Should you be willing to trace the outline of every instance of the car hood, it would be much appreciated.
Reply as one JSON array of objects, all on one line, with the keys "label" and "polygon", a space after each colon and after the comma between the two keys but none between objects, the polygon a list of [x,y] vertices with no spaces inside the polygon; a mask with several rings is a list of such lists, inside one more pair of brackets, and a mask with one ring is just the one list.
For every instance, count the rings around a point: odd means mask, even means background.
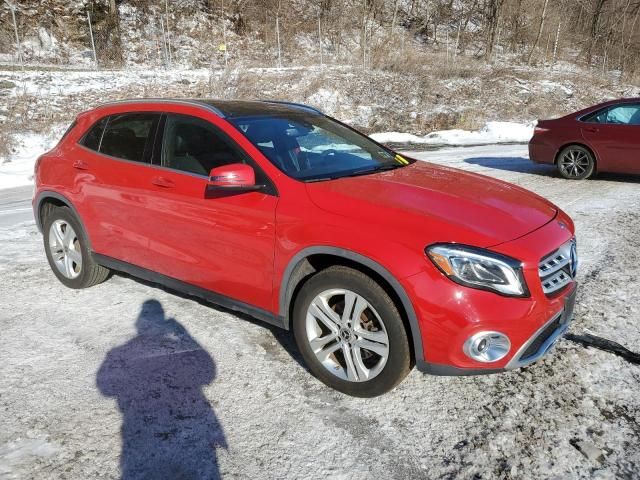
[{"label": "car hood", "polygon": [[495,179],[455,169],[418,161],[406,167],[380,173],[307,184],[307,190],[313,203],[325,211],[342,216],[353,217],[355,226],[366,224],[400,237],[402,231],[418,235],[421,243],[452,242],[471,244],[482,247],[490,247],[518,238],[543,226],[556,216],[557,208],[545,199],[520,187]]}]

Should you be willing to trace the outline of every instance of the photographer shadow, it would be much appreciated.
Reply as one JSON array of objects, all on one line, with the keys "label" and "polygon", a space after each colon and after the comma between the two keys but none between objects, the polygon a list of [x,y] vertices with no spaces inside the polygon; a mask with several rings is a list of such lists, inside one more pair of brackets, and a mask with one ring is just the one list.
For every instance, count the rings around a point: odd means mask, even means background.
[{"label": "photographer shadow", "polygon": [[195,340],[179,322],[172,318],[166,318],[161,303],[155,299],[144,302],[136,322],[137,334],[134,338],[108,352],[97,374],[96,384],[102,394],[116,399],[122,415],[122,447],[120,459],[121,475],[122,480],[145,479],[216,479],[220,477],[216,452],[217,447],[227,448],[223,430],[209,402],[203,392],[203,388],[215,379],[216,371],[214,360]]}]

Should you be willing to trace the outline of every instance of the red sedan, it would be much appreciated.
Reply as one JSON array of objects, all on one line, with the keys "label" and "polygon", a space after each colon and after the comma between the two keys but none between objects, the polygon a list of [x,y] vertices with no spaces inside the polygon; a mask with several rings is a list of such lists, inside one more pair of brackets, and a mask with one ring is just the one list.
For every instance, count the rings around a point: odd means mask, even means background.
[{"label": "red sedan", "polygon": [[556,165],[561,176],[568,179],[586,179],[598,172],[610,172],[640,174],[640,97],[606,102],[554,120],[539,120],[529,145],[530,158],[535,162]]},{"label": "red sedan", "polygon": [[414,367],[438,375],[469,375],[510,370],[538,361],[568,328],[575,302],[577,257],[573,221],[556,206],[529,191],[494,179],[408,159],[308,106],[270,102],[176,100],[141,100],[108,104],[79,115],[60,143],[37,161],[34,213],[44,237],[46,256],[56,277],[69,288],[86,288],[106,280],[111,270],[122,271],[248,314],[291,331],[310,371],[329,386],[352,395],[373,397],[394,387]]}]

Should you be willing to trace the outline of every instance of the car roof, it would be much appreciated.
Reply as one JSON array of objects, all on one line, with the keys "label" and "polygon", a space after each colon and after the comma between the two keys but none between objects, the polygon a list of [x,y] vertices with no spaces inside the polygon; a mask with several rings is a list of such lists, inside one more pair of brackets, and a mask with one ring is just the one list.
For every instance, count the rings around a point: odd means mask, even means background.
[{"label": "car roof", "polygon": [[590,106],[581,110],[570,113],[560,118],[578,118],[590,113],[612,105],[619,104],[640,103],[640,97],[631,97],[629,98],[623,98],[611,100]]},{"label": "car roof", "polygon": [[185,104],[202,107],[213,112],[223,118],[231,118],[268,115],[279,115],[305,112],[308,114],[323,115],[321,111],[313,107],[299,103],[271,100],[234,100],[200,99],[162,98],[143,98],[139,99],[130,99],[111,102],[101,105],[97,108],[110,107],[108,106],[119,105],[123,106],[130,105],[133,107],[142,103],[166,104]]},{"label": "car roof", "polygon": [[213,107],[221,111],[225,117],[240,117],[262,115],[274,115],[292,113],[299,113],[303,111],[307,113],[322,114],[319,110],[313,107],[307,105],[291,102],[267,100],[256,101],[203,99],[205,100],[192,100],[195,102],[205,104]]}]

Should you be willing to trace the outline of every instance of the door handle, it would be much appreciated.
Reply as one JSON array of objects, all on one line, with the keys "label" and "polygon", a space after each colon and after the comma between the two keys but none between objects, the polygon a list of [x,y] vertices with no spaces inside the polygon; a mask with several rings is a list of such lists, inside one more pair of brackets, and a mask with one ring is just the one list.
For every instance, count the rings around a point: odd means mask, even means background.
[{"label": "door handle", "polygon": [[87,170],[89,169],[89,165],[83,161],[81,160],[77,160],[73,162],[73,167],[80,170]]},{"label": "door handle", "polygon": [[598,133],[599,131],[599,129],[594,127],[587,127],[586,126],[585,131],[592,133]]},{"label": "door handle", "polygon": [[174,182],[171,180],[161,176],[159,177],[155,177],[152,179],[152,183],[157,186],[165,188],[171,188],[175,186]]}]

